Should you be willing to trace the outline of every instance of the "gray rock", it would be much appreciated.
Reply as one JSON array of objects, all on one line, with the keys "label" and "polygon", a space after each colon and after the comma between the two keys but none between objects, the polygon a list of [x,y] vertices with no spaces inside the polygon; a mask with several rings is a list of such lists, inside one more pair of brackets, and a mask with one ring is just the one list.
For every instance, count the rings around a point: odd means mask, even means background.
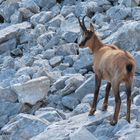
[{"label": "gray rock", "polygon": [[23,22],[22,21],[22,14],[18,11],[16,11],[12,16],[11,14],[10,20],[12,24],[15,24]]},{"label": "gray rock", "polygon": [[74,0],[68,1],[70,0],[64,0],[63,4],[66,5],[70,6],[74,5],[76,1]]},{"label": "gray rock", "polygon": [[134,7],[136,8],[132,8],[132,15],[133,19],[137,21],[140,20],[140,8],[138,7]]},{"label": "gray rock", "polygon": [[60,79],[61,75],[62,77],[62,72],[60,71],[52,71],[48,72],[46,69],[45,73],[46,71],[46,76],[50,79],[51,85],[59,79]]},{"label": "gray rock", "polygon": [[115,6],[110,8],[107,12],[107,16],[111,19],[123,20],[124,19],[128,16],[130,15],[131,11],[131,9],[129,8],[124,7],[126,6],[122,6],[118,5],[120,6]]},{"label": "gray rock", "polygon": [[10,102],[0,101],[0,107],[1,105],[0,114],[1,114],[0,117],[0,123],[1,121],[0,125],[0,129],[2,127],[9,121],[10,117],[19,113],[20,113],[21,109],[22,109],[22,105],[19,103],[14,103]]},{"label": "gray rock", "polygon": [[18,1],[20,0],[13,0],[11,1],[7,0],[9,1],[4,1],[0,6],[0,13],[4,18],[7,22],[10,22],[10,19],[11,15],[15,13],[15,10],[16,12],[19,7]]},{"label": "gray rock", "polygon": [[60,26],[60,30],[63,32],[72,32],[79,33],[80,31],[80,29],[78,21],[74,14],[71,13],[68,17],[67,15],[67,18],[62,22]]},{"label": "gray rock", "polygon": [[136,72],[140,73],[140,51],[136,51],[138,52],[135,52],[134,56],[136,63]]},{"label": "gray rock", "polygon": [[12,88],[16,93],[18,96],[18,98],[19,102],[24,103],[28,103],[32,105],[33,105],[38,101],[42,100],[47,94],[49,90],[50,86],[50,80],[46,77],[39,77],[41,78],[37,78],[29,81],[23,84],[16,84],[12,86]]},{"label": "gray rock", "polygon": [[36,72],[36,69],[35,69],[31,67],[23,67],[19,69],[16,73],[16,75],[17,77],[23,75],[29,75],[31,77],[34,75],[32,74]]},{"label": "gray rock", "polygon": [[62,36],[63,39],[66,40],[67,43],[74,43],[78,37],[78,34],[74,32],[65,32]]},{"label": "gray rock", "polygon": [[76,5],[75,10],[75,15],[78,17],[86,15],[89,16],[93,16],[93,13],[98,12],[102,12],[103,10],[103,8],[100,8],[97,3],[98,2],[93,1],[90,1],[86,2],[82,2]]},{"label": "gray rock", "polygon": [[63,70],[62,74],[65,75],[73,74],[77,74],[77,71],[72,67],[70,67],[68,68],[64,70]]},{"label": "gray rock", "polygon": [[78,50],[78,45],[74,43],[67,43],[69,44],[60,45],[60,46],[56,48],[56,55],[61,55],[65,56],[72,55],[76,55]]},{"label": "gray rock", "polygon": [[55,55],[55,50],[53,49],[49,49],[43,52],[43,58],[48,60],[54,57]]},{"label": "gray rock", "polygon": [[68,95],[69,96],[64,96],[62,99],[62,104],[69,109],[73,110],[79,103],[79,100],[73,97]]},{"label": "gray rock", "polygon": [[[53,47],[51,46],[56,44],[55,43],[56,42],[52,42],[53,38],[55,34],[55,32],[49,31],[49,32],[42,34],[37,40],[38,43],[44,47],[50,49],[49,47],[49,42],[51,45],[50,46]],[[54,44],[52,44],[50,43],[54,43]]]},{"label": "gray rock", "polygon": [[90,106],[88,103],[80,103],[82,104],[77,105],[75,109],[73,110],[73,114],[76,115],[84,113],[89,112],[91,107]]},{"label": "gray rock", "polygon": [[137,2],[134,0],[126,0],[128,1],[122,0],[120,0],[118,1],[120,5],[123,5],[127,7],[133,7],[138,6]]},{"label": "gray rock", "polygon": [[75,62],[73,66],[78,72],[81,68],[82,69],[92,70],[93,60],[93,56],[89,51],[88,49],[83,49],[80,53],[79,59],[76,61]]},{"label": "gray rock", "polygon": [[63,118],[57,113],[58,112],[54,110],[52,111],[47,111],[42,113],[36,116],[39,117],[41,119],[46,120],[52,123],[53,122],[55,122],[63,120]]},{"label": "gray rock", "polygon": [[65,85],[66,85],[61,91],[61,95],[64,96],[72,93],[85,81],[85,77],[80,74],[76,74],[74,75],[65,81]]},{"label": "gray rock", "polygon": [[61,5],[60,4],[56,4],[50,9],[52,12],[54,17],[55,16],[56,16],[60,14],[61,9]]},{"label": "gray rock", "polygon": [[63,60],[63,56],[56,56],[52,58],[49,60],[50,65],[53,67],[55,67],[60,64]]},{"label": "gray rock", "polygon": [[5,58],[4,56],[3,67],[4,68],[9,69],[13,69],[14,67],[14,59],[12,57],[8,56],[6,56]]},{"label": "gray rock", "polygon": [[57,16],[51,19],[47,24],[47,26],[51,27],[55,27],[56,28],[60,27],[61,23],[64,21],[64,17],[61,15],[57,15]]},{"label": "gray rock", "polygon": [[51,70],[52,69],[50,65],[48,60],[46,59],[38,59],[40,60],[35,60],[33,64],[33,66],[37,66],[43,68],[48,68],[46,69]]},{"label": "gray rock", "polygon": [[17,94],[16,96],[15,92],[12,91],[10,87],[5,88],[1,87],[0,88],[0,98],[2,101],[9,102],[16,102],[17,100]]},{"label": "gray rock", "polygon": [[9,40],[1,44],[0,45],[0,54],[1,54],[8,51],[12,50],[16,48],[17,42],[15,38],[11,39],[9,39]]},{"label": "gray rock", "polygon": [[65,81],[70,77],[68,76],[61,76],[63,77],[59,77],[61,78],[59,79],[54,83],[53,84],[51,88],[50,87],[51,92],[55,92],[59,90],[64,88],[65,86]]},{"label": "gray rock", "polygon": [[25,20],[26,20],[33,16],[35,14],[33,13],[28,9],[26,8],[20,8],[18,9],[21,15],[22,15],[22,19]]},{"label": "gray rock", "polygon": [[121,48],[125,50],[133,50],[138,51],[139,49],[139,43],[140,45],[139,38],[139,34],[140,36],[139,31],[140,33],[139,25],[140,23],[135,21],[131,22],[128,22],[118,29],[117,32],[113,33],[111,36],[107,37],[104,41],[106,43],[111,43],[115,44]]},{"label": "gray rock", "polygon": [[84,103],[90,103],[88,104],[92,105],[94,94],[89,94],[85,95],[85,96],[82,100],[81,102]]},{"label": "gray rock", "polygon": [[[96,116],[94,116],[88,117],[88,113],[84,113],[79,115],[77,115],[66,120],[61,121],[56,123],[49,126],[48,125],[48,129],[45,130],[45,131],[41,133],[37,136],[32,138],[31,140],[40,140],[44,139],[55,140],[62,140],[71,139],[68,137],[78,130],[80,128],[85,126],[98,125],[99,123],[100,122],[107,118],[111,116],[111,112],[112,114],[113,112],[112,113],[110,109],[110,112],[105,112],[103,116],[102,112],[98,111],[97,110]],[[81,135],[84,134],[83,132]],[[89,133],[91,134],[90,131]],[[81,138],[80,135],[79,137]],[[85,135],[89,132],[85,131],[88,132]]]},{"label": "gray rock", "polygon": [[35,0],[36,3],[42,8],[49,9],[55,5],[56,4],[56,0],[39,0],[41,1]]},{"label": "gray rock", "polygon": [[95,76],[92,76],[86,80],[75,92],[74,95],[75,93],[76,98],[80,100],[81,101],[82,100],[85,95],[86,97],[86,94],[93,93],[94,91],[94,87],[95,87],[94,83],[95,79]]},{"label": "gray rock", "polygon": [[7,68],[9,69],[5,68],[1,70],[0,73],[0,82],[2,87],[6,87],[10,86],[10,82],[11,80],[14,76],[16,72],[14,69]]},{"label": "gray rock", "polygon": [[41,10],[40,9],[36,3],[34,1],[30,0],[26,1],[28,0],[22,0],[19,4],[20,9],[21,8],[25,8],[28,9],[33,13],[37,13]]},{"label": "gray rock", "polygon": [[11,121],[6,125],[2,128],[2,132],[5,133],[9,133],[10,135],[10,139],[19,140],[23,140],[30,139],[32,137],[37,135],[45,130],[49,124],[47,121],[43,121],[40,119],[32,115],[26,114],[20,114],[15,117],[16,118],[11,119]]},{"label": "gray rock", "polygon": [[24,23],[15,24],[7,27],[1,30],[0,31],[0,43],[4,42],[10,39],[16,38],[18,33],[19,36],[22,30],[23,32],[23,30],[31,28],[31,24],[28,22],[22,22]]},{"label": "gray rock", "polygon": [[74,63],[74,60],[75,62],[77,58],[78,60],[78,55],[68,55],[70,56],[65,56],[64,60],[63,61],[64,63],[68,63],[71,67]]},{"label": "gray rock", "polygon": [[50,11],[44,12],[46,11],[43,11],[39,13],[32,16],[31,19],[31,23],[35,26],[38,24],[44,24],[48,22],[52,17],[52,12]]},{"label": "gray rock", "polygon": [[61,14],[65,17],[66,16],[70,13],[74,13],[75,11],[75,6],[74,5],[72,6],[66,6],[64,5],[61,10],[60,14]]},{"label": "gray rock", "polygon": [[138,96],[134,97],[133,101],[136,106],[140,106],[140,95],[136,95]]},{"label": "gray rock", "polygon": [[10,84],[11,86],[15,84],[20,84],[18,83],[22,84],[32,79],[31,78],[29,75],[20,75],[22,76],[17,76],[19,77],[13,78],[10,82]]},{"label": "gray rock", "polygon": [[107,22],[108,21],[107,16],[101,13],[97,13],[99,12],[95,13],[96,14],[92,17],[92,21],[96,23],[97,25],[101,25],[103,22]]},{"label": "gray rock", "polygon": [[[32,33],[33,40],[34,38],[35,40],[36,41],[38,37],[45,33],[46,33],[46,29],[45,25],[41,24],[37,24],[35,27],[35,28]],[[24,34],[24,36],[25,36],[25,35]]]},{"label": "gray rock", "polygon": [[85,128],[83,127],[84,128],[79,128],[76,132],[70,135],[70,140],[86,140],[84,139],[93,140],[97,140],[97,138],[90,132]]}]

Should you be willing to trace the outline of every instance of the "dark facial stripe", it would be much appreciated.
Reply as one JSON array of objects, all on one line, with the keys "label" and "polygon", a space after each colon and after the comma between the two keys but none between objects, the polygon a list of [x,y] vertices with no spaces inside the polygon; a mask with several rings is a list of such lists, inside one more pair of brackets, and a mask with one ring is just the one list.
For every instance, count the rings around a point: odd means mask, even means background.
[{"label": "dark facial stripe", "polygon": [[89,39],[91,38],[93,33],[92,32],[88,32],[88,34],[85,38],[80,44],[80,45],[84,46]]}]

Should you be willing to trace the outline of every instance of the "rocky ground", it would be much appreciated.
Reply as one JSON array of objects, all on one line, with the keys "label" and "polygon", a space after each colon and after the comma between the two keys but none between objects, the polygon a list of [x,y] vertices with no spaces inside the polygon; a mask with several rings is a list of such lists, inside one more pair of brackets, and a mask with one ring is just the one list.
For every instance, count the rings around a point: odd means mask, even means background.
[{"label": "rocky ground", "polygon": [[[139,132],[140,134],[140,6],[139,0],[57,0],[0,0],[0,140],[118,140],[136,140],[140,139]],[[88,114],[93,97],[94,85],[94,79],[95,75],[92,70],[92,66],[94,57],[89,49],[80,49],[78,54],[78,41],[81,34],[78,22],[77,17],[82,17],[87,14],[86,21],[86,27],[93,21],[96,31],[105,43],[112,43],[123,49],[131,52],[136,60],[137,66],[132,93],[132,102],[131,125],[125,120],[126,106],[126,96],[123,84],[120,89],[122,102],[119,123],[115,126],[111,126],[109,122],[114,112],[114,99],[112,91],[109,98],[109,107],[107,112],[102,112],[101,109],[105,90],[106,82],[103,80],[99,97],[97,111],[94,116],[88,116]]]}]

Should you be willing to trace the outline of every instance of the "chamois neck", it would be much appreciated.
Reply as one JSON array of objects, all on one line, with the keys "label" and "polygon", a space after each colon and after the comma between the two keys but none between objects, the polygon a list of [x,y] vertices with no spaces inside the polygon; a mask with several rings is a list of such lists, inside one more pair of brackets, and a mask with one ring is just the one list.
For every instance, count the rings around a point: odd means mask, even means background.
[{"label": "chamois neck", "polygon": [[92,50],[93,54],[94,53],[100,49],[100,48],[104,46],[104,45],[100,38],[98,38],[98,35],[97,37],[96,32],[93,37]]}]

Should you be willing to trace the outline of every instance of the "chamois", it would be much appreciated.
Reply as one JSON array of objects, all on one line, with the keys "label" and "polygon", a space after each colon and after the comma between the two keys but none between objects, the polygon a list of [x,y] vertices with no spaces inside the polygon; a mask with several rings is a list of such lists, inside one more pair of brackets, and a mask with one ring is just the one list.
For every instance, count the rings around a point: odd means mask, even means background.
[{"label": "chamois", "polygon": [[120,85],[123,81],[125,83],[127,98],[127,110],[126,119],[130,124],[130,120],[131,100],[131,92],[133,77],[135,73],[136,66],[135,61],[133,57],[129,52],[119,49],[117,46],[113,45],[104,44],[101,40],[97,35],[92,24],[90,22],[90,27],[86,28],[84,21],[85,15],[82,19],[82,21],[78,18],[79,23],[81,28],[83,32],[82,39],[79,44],[79,47],[82,48],[89,47],[93,53],[94,57],[93,70],[94,68],[95,76],[95,86],[94,97],[93,101],[89,115],[93,115],[95,113],[99,91],[101,84],[101,80],[106,80],[107,84],[105,94],[105,98],[103,104],[102,110],[106,112],[108,105],[108,100],[109,94],[111,87],[115,97],[115,109],[114,113],[113,118],[110,123],[111,125],[115,125],[118,121],[119,114],[120,110],[121,100],[119,90]]}]

